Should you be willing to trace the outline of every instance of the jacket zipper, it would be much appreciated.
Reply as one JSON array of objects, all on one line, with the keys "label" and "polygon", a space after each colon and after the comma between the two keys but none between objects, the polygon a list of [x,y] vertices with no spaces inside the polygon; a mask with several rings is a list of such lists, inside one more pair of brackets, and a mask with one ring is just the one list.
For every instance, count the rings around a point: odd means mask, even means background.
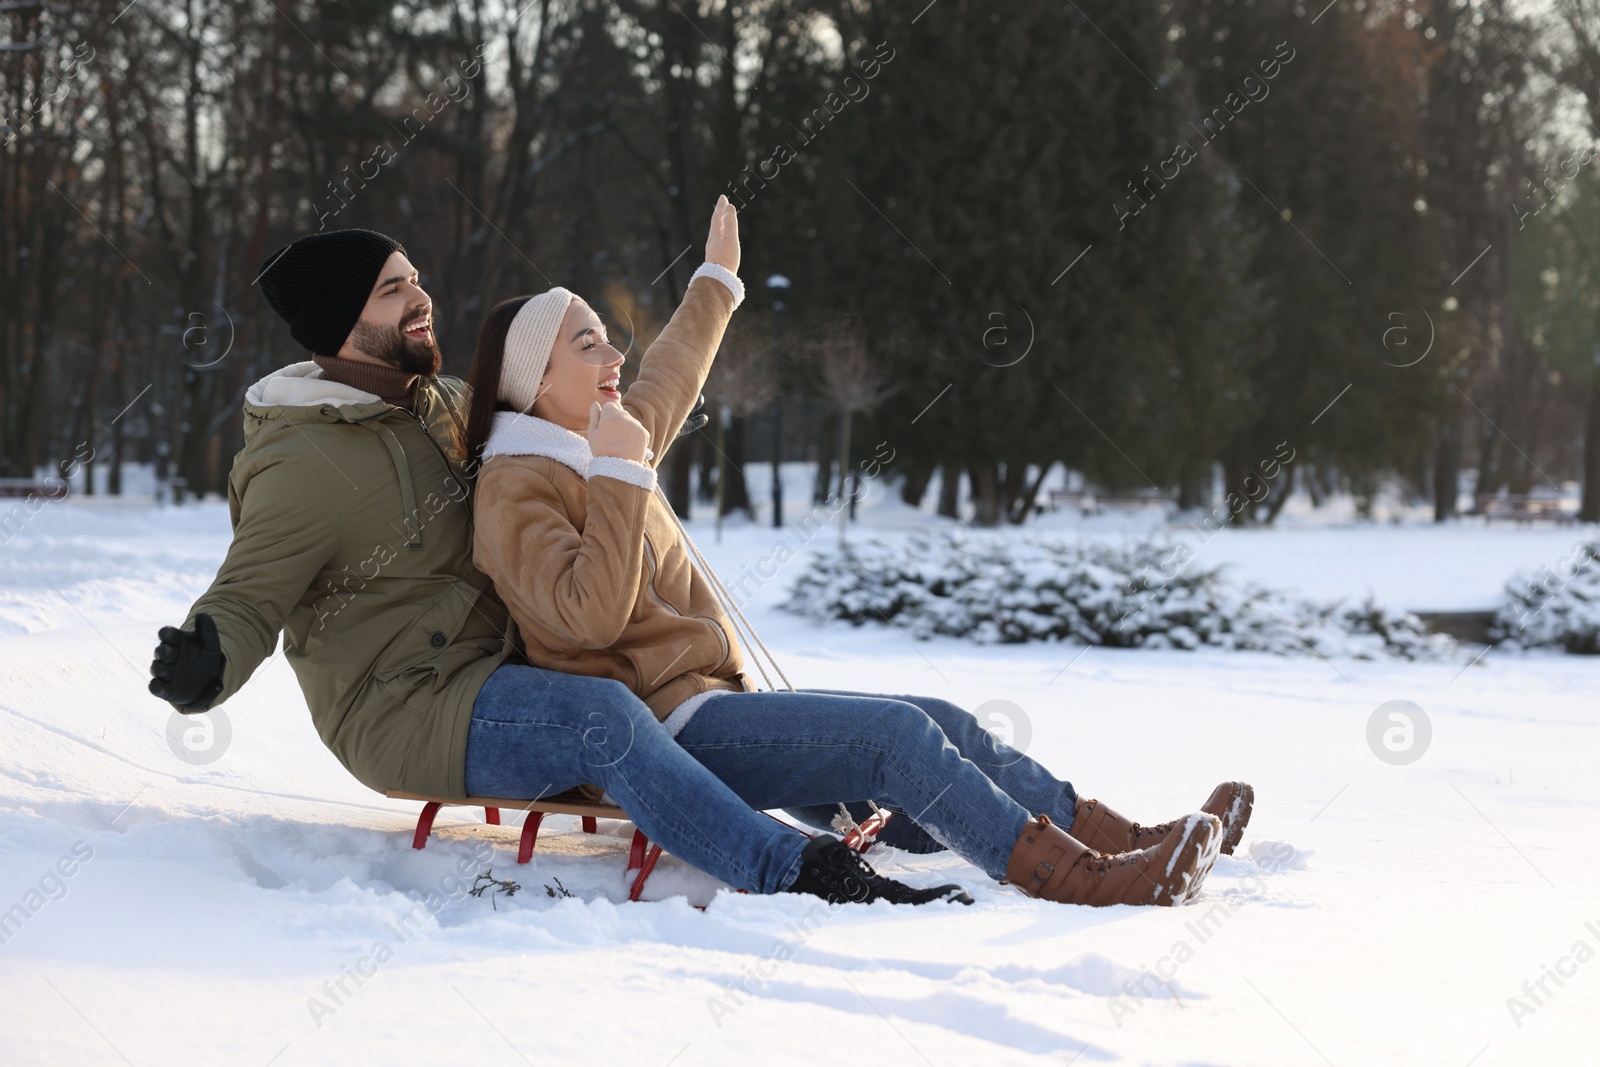
[{"label": "jacket zipper", "polygon": [[[470,491],[461,483],[449,458],[432,433],[426,421],[420,413],[413,409],[406,409],[417,423],[444,463],[448,475],[463,493],[463,499]],[[362,422],[375,418],[380,419],[389,412],[385,411],[353,421]],[[467,514],[470,532],[472,520],[472,514],[469,507]],[[419,530],[417,548],[422,547]],[[402,473],[397,469],[397,476]],[[405,473],[409,474],[409,467]],[[469,543],[471,537],[469,532]]]},{"label": "jacket zipper", "polygon": [[678,617],[698,619],[707,623],[717,635],[723,651],[721,658],[712,671],[719,669],[726,663],[730,653],[728,642],[722,628],[712,619],[706,616],[686,616],[658,594],[655,588],[654,581],[657,570],[656,559],[647,536],[642,536],[643,545],[648,564],[647,589],[652,599]]},{"label": "jacket zipper", "polygon": [[430,428],[423,417],[417,412],[413,410],[411,413],[432,445],[445,463],[447,473],[457,486],[465,492],[467,488],[462,485],[456,475],[452,463],[432,433]]}]

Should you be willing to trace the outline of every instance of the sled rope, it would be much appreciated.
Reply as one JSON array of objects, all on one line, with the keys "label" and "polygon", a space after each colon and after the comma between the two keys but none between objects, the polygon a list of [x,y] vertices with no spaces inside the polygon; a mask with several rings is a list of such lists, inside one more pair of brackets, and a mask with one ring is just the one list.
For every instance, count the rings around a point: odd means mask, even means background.
[{"label": "sled rope", "polygon": [[711,587],[714,595],[733,623],[736,634],[744,644],[746,653],[755,665],[769,691],[777,690],[760,657],[753,653],[752,646],[758,646],[765,650],[747,620],[730,605],[727,592],[714,572],[684,528],[674,511],[673,518],[690,550],[693,566],[702,573]]},{"label": "sled rope", "polygon": [[[689,543],[704,572],[708,573],[713,587],[721,602],[748,634],[750,640],[756,646],[778,676],[787,690],[796,691],[767,647],[714,571],[700,553],[698,548],[691,539]],[[763,676],[771,690],[776,691],[777,687],[766,676],[763,669]],[[751,658],[760,666],[761,658],[752,654]]]},{"label": "sled rope", "polygon": [[721,582],[719,577],[700,551],[658,484],[655,491],[662,501],[688,546],[694,563],[712,588],[715,597],[734,621],[736,633],[743,637],[747,633],[747,650],[770,691],[777,690],[761,661],[748,644],[752,644],[759,649],[788,690],[794,692],[794,688],[769,650]]},{"label": "sled rope", "polygon": [[[688,532],[658,485],[656,490],[689,548],[695,564],[711,586],[719,602],[735,622],[735,631],[760,650],[789,691],[795,691],[774,657],[761,639],[748,619],[733,601],[731,596]],[[769,689],[776,692],[777,687],[766,672],[760,658],[746,647]]]}]

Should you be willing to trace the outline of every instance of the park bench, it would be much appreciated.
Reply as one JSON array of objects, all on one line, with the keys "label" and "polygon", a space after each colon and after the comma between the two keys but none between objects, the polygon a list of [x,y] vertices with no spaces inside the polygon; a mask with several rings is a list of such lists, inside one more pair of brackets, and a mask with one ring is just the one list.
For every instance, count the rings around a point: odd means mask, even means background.
[{"label": "park bench", "polygon": [[1167,494],[1149,490],[1098,494],[1089,491],[1054,488],[1049,490],[1047,498],[1050,511],[1071,507],[1086,516],[1102,514],[1108,511],[1139,511],[1151,509],[1166,510],[1173,505],[1172,498]]},{"label": "park bench", "polygon": [[1173,500],[1169,495],[1156,491],[1147,490],[1106,494],[1097,500],[1099,512],[1112,511],[1136,511],[1154,509],[1165,510],[1173,506]]},{"label": "park bench", "polygon": [[1530,524],[1537,521],[1564,522],[1573,521],[1573,516],[1564,510],[1560,500],[1547,497],[1535,497],[1525,494],[1509,494],[1504,496],[1479,495],[1476,499],[1476,512],[1490,522],[1496,519],[1506,519]]},{"label": "park bench", "polygon": [[12,498],[31,499],[35,498],[56,499],[66,497],[70,491],[69,485],[64,482],[52,483],[29,478],[0,477],[0,498]]},{"label": "park bench", "polygon": [[[385,792],[388,798],[424,802],[413,835],[412,848],[424,849],[438,812],[445,806],[483,807],[486,825],[501,825],[500,809],[523,810],[527,815],[521,831],[517,863],[526,865],[531,859],[542,820],[549,814],[573,815],[581,819],[583,832],[598,833],[597,819],[604,818],[627,821],[627,815],[620,807],[595,801],[577,789],[535,800],[469,796],[455,800],[390,789]],[[629,890],[629,900],[639,902],[645,883],[663,852],[661,846],[650,841],[643,831],[635,827],[626,871],[638,871]],[[869,818],[846,833],[843,839],[846,845],[864,853],[869,848],[891,816],[889,810],[879,809]]]},{"label": "park bench", "polygon": [[1092,495],[1079,490],[1073,490],[1054,488],[1049,491],[1048,495],[1049,509],[1054,511],[1064,507],[1071,507],[1086,515],[1094,513],[1095,505]]}]

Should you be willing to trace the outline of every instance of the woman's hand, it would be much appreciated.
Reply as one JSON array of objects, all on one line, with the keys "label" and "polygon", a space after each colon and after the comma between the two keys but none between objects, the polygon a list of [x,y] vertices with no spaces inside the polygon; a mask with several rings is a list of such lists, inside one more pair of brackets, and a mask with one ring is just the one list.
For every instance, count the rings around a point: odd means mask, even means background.
[{"label": "woman's hand", "polygon": [[586,435],[592,455],[617,457],[644,463],[648,447],[649,435],[645,427],[631,414],[613,400],[602,405],[594,401],[590,408],[588,429]]},{"label": "woman's hand", "polygon": [[740,263],[740,249],[738,231],[737,212],[725,195],[719,195],[711,223],[705,254],[705,261],[719,265],[736,274]]}]

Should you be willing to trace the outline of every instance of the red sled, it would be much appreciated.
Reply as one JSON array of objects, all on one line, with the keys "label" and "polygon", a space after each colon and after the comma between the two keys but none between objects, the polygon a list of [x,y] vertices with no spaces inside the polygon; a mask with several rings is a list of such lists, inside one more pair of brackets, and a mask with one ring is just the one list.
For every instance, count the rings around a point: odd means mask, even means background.
[{"label": "red sled", "polygon": [[[424,802],[424,806],[417,820],[412,843],[414,849],[424,849],[436,816],[443,806],[483,807],[486,825],[500,825],[501,808],[528,812],[521,831],[517,862],[524,865],[531,859],[542,820],[549,814],[575,815],[581,818],[584,833],[597,833],[597,819],[606,818],[630,821],[621,807],[594,801],[575,789],[541,799],[529,800],[486,797],[471,797],[455,800],[394,790],[385,792],[389,798]],[[627,871],[637,870],[629,891],[629,901],[639,902],[646,881],[658,862],[663,849],[650,841],[643,831],[635,827],[631,844]],[[888,810],[880,809],[843,837],[845,844],[864,854],[892,815]]]}]

